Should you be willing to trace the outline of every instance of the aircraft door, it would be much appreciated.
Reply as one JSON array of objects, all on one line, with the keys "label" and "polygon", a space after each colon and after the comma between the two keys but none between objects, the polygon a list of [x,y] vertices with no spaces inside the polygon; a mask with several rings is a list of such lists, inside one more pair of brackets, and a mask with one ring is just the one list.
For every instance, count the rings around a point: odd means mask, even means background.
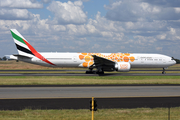
[{"label": "aircraft door", "polygon": [[166,63],[166,61],[167,60],[163,59],[163,63]]},{"label": "aircraft door", "polygon": [[77,62],[77,57],[75,56],[73,56],[73,61],[76,62]]}]

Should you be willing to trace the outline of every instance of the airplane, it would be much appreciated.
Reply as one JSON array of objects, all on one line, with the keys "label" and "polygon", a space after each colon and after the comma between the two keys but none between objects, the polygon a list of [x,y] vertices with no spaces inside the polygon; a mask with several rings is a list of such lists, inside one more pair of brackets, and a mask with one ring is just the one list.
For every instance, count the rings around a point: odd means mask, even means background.
[{"label": "airplane", "polygon": [[[131,68],[163,68],[162,73],[163,74],[165,74],[165,69],[177,63],[176,62],[172,57],[160,54],[156,54],[126,53],[84,53],[76,52],[78,53],[60,52],[40,52],[36,51],[30,43],[15,29],[10,29],[13,38],[16,46],[17,48],[18,54],[10,55],[10,59],[13,59],[22,61],[34,64],[50,67],[77,67],[86,68],[90,69],[86,71],[86,74],[104,74],[104,71],[110,71],[127,72],[131,70]],[[93,70],[94,68],[98,70],[94,71]]]}]

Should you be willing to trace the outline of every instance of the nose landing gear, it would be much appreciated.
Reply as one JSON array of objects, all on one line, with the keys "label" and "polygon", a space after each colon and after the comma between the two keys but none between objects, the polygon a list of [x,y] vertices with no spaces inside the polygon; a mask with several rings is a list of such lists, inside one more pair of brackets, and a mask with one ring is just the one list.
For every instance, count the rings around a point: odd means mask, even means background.
[{"label": "nose landing gear", "polygon": [[164,67],[162,73],[162,74],[166,74],[165,69]]}]

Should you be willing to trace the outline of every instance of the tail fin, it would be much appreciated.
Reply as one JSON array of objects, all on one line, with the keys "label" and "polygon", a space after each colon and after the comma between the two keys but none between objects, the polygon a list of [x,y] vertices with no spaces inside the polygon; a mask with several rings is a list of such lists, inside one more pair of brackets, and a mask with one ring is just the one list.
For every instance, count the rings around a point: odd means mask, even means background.
[{"label": "tail fin", "polygon": [[26,39],[15,29],[12,29],[10,30],[15,43],[18,51],[19,55],[14,55],[17,56],[26,57],[33,58],[31,57],[36,57],[49,64],[54,65],[56,65],[52,63],[46,59],[32,47]]},{"label": "tail fin", "polygon": [[32,47],[36,52],[37,52],[28,42],[16,29],[12,29],[10,30],[16,46],[18,51],[19,55],[30,57],[34,57],[35,56],[31,50]]}]

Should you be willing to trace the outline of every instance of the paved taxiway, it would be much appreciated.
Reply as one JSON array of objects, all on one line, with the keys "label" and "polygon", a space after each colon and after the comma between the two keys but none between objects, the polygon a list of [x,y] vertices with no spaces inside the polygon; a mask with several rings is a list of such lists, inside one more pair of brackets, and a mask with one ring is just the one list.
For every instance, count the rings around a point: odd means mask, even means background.
[{"label": "paved taxiway", "polygon": [[[65,70],[55,70],[51,69],[52,70],[0,70],[0,72],[63,72],[64,71],[64,72],[68,71],[72,72],[71,71],[77,72],[78,71],[84,71],[85,72],[89,69],[85,70],[80,70],[82,69],[78,70],[80,69]],[[163,71],[161,70],[155,70],[149,69],[151,70],[143,69],[142,70],[140,69],[138,70],[130,70],[133,71]],[[168,71],[180,71],[180,69],[176,69],[172,70],[173,69],[169,70],[165,70]]]},{"label": "paved taxiway", "polygon": [[97,98],[122,97],[167,97],[180,96],[180,86],[88,86],[84,87],[0,87],[0,99],[12,99],[37,98],[89,98],[93,96]]},{"label": "paved taxiway", "polygon": [[97,74],[93,74],[77,73],[0,73],[0,76],[180,76],[180,73],[169,73],[165,74],[157,73],[113,73]]},{"label": "paved taxiway", "polygon": [[[118,73],[113,73],[97,74],[85,74],[85,73],[86,70],[0,70],[0,76],[179,76],[180,74],[180,73],[173,73],[161,74],[162,70],[131,70],[132,72],[135,71],[135,72],[138,71],[157,71],[155,72],[159,71],[159,73],[131,73],[127,72],[123,73],[122,72],[120,73],[116,72]],[[167,72],[170,71],[180,71],[179,69],[176,69],[172,70],[166,70]],[[52,72],[50,73],[42,73],[44,72]],[[54,72],[62,72],[60,73],[52,73]],[[84,73],[75,73],[77,72],[84,72]],[[13,73],[15,72],[22,72],[20,73]],[[70,72],[68,73],[61,73],[63,72]],[[32,72],[37,72],[35,73],[30,73]],[[3,73],[4,72],[6,73]]]}]

